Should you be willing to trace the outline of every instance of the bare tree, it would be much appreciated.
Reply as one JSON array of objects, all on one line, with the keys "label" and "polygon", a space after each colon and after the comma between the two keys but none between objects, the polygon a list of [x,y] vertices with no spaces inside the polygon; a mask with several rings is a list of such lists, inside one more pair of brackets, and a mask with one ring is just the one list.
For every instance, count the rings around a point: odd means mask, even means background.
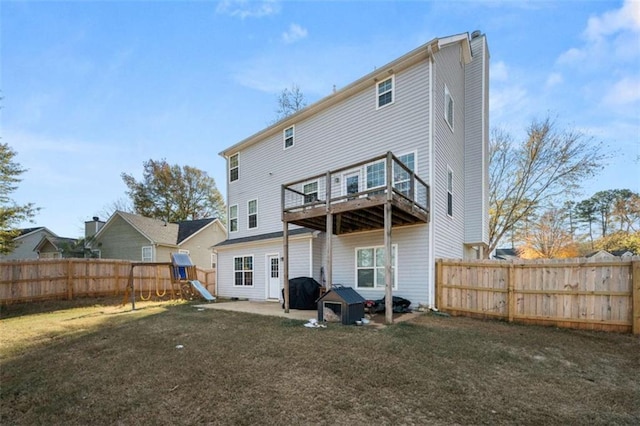
[{"label": "bare tree", "polygon": [[569,209],[555,208],[552,207],[536,217],[528,231],[524,240],[524,244],[520,249],[522,258],[547,258],[545,259],[557,258],[574,257],[577,253],[577,249],[573,241],[573,236],[568,226],[569,216]]},{"label": "bare tree", "polygon": [[583,180],[594,175],[603,168],[603,163],[607,157],[602,151],[602,144],[576,131],[558,131],[556,122],[547,118],[542,121],[533,121],[527,131],[527,138],[516,144],[509,135],[499,130],[493,130],[490,147],[490,195],[489,253],[495,249],[505,234],[513,229],[519,222],[533,214],[540,206],[552,204],[575,193]]},{"label": "bare tree", "polygon": [[291,89],[285,88],[280,94],[278,98],[278,107],[276,111],[276,122],[285,118],[306,107],[307,103],[303,93],[298,86],[294,84]]}]

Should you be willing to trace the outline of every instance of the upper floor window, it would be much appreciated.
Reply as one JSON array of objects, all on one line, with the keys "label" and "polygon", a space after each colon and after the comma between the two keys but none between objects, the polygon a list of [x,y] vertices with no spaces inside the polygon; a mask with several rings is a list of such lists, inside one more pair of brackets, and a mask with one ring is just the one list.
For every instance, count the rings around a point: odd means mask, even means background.
[{"label": "upper floor window", "polygon": [[309,183],[303,185],[303,189],[304,197],[305,204],[314,202],[318,200],[318,183],[319,182],[316,181]]},{"label": "upper floor window", "polygon": [[453,171],[448,166],[447,175],[447,212],[448,216],[453,216]]},{"label": "upper floor window", "polygon": [[454,125],[454,101],[446,85],[445,86],[445,119],[449,125],[453,131]]},{"label": "upper floor window", "polygon": [[258,226],[258,201],[256,200],[252,200],[248,201],[248,228],[250,229],[257,228]]},{"label": "upper floor window", "polygon": [[231,205],[229,208],[229,230],[230,232],[234,232],[238,231],[238,206],[236,205]]},{"label": "upper floor window", "polygon": [[394,76],[392,76],[387,79],[377,84],[377,108],[380,108],[389,104],[393,103],[394,99]]},{"label": "upper floor window", "polygon": [[142,261],[145,262],[149,262],[153,261],[153,247],[151,246],[143,246],[142,249]]},{"label": "upper floor window", "polygon": [[[411,198],[410,190],[411,184],[411,174],[401,167],[394,162],[393,166],[394,188],[406,196]],[[398,158],[411,172],[415,172],[415,153],[413,152],[411,153],[405,154],[398,157]]]},{"label": "upper floor window", "polygon": [[239,179],[239,153],[237,153],[229,157],[229,182],[233,182]]},{"label": "upper floor window", "polygon": [[284,145],[284,149],[291,148],[294,144],[294,130],[295,132],[294,126],[291,126],[283,131]]}]

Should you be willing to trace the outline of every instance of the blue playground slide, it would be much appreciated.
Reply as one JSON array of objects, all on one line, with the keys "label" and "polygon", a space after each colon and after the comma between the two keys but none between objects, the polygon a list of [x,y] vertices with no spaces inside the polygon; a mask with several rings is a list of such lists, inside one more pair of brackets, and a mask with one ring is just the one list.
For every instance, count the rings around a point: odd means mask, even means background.
[{"label": "blue playground slide", "polygon": [[215,297],[211,295],[209,291],[197,280],[191,280],[190,283],[197,292],[199,292],[202,297],[208,301],[216,301]]}]

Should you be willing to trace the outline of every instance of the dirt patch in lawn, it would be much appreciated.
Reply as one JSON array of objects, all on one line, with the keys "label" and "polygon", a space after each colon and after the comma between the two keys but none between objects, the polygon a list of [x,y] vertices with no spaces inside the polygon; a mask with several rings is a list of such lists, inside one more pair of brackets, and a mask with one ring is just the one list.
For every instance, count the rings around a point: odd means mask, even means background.
[{"label": "dirt patch in lawn", "polygon": [[[408,321],[382,328],[331,325],[327,328],[306,328],[303,321],[197,308],[187,303],[157,303],[133,312],[99,304],[82,307],[58,307],[55,311],[3,316],[0,322],[0,424],[10,424],[358,424],[637,424],[640,420],[640,339],[629,335],[562,330],[471,319],[415,315]],[[37,342],[29,345],[12,336],[29,329]]]}]

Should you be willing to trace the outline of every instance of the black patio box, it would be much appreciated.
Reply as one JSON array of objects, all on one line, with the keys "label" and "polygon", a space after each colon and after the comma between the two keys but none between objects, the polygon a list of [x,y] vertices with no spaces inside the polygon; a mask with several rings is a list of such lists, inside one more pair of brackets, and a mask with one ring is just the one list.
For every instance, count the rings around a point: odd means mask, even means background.
[{"label": "black patio box", "polygon": [[346,287],[339,285],[334,285],[331,289],[319,298],[317,302],[318,316],[318,321],[322,322],[326,320],[329,315],[335,319],[336,315],[340,323],[347,325],[355,324],[355,322],[361,320],[364,316],[364,307],[365,299],[351,287]]}]

